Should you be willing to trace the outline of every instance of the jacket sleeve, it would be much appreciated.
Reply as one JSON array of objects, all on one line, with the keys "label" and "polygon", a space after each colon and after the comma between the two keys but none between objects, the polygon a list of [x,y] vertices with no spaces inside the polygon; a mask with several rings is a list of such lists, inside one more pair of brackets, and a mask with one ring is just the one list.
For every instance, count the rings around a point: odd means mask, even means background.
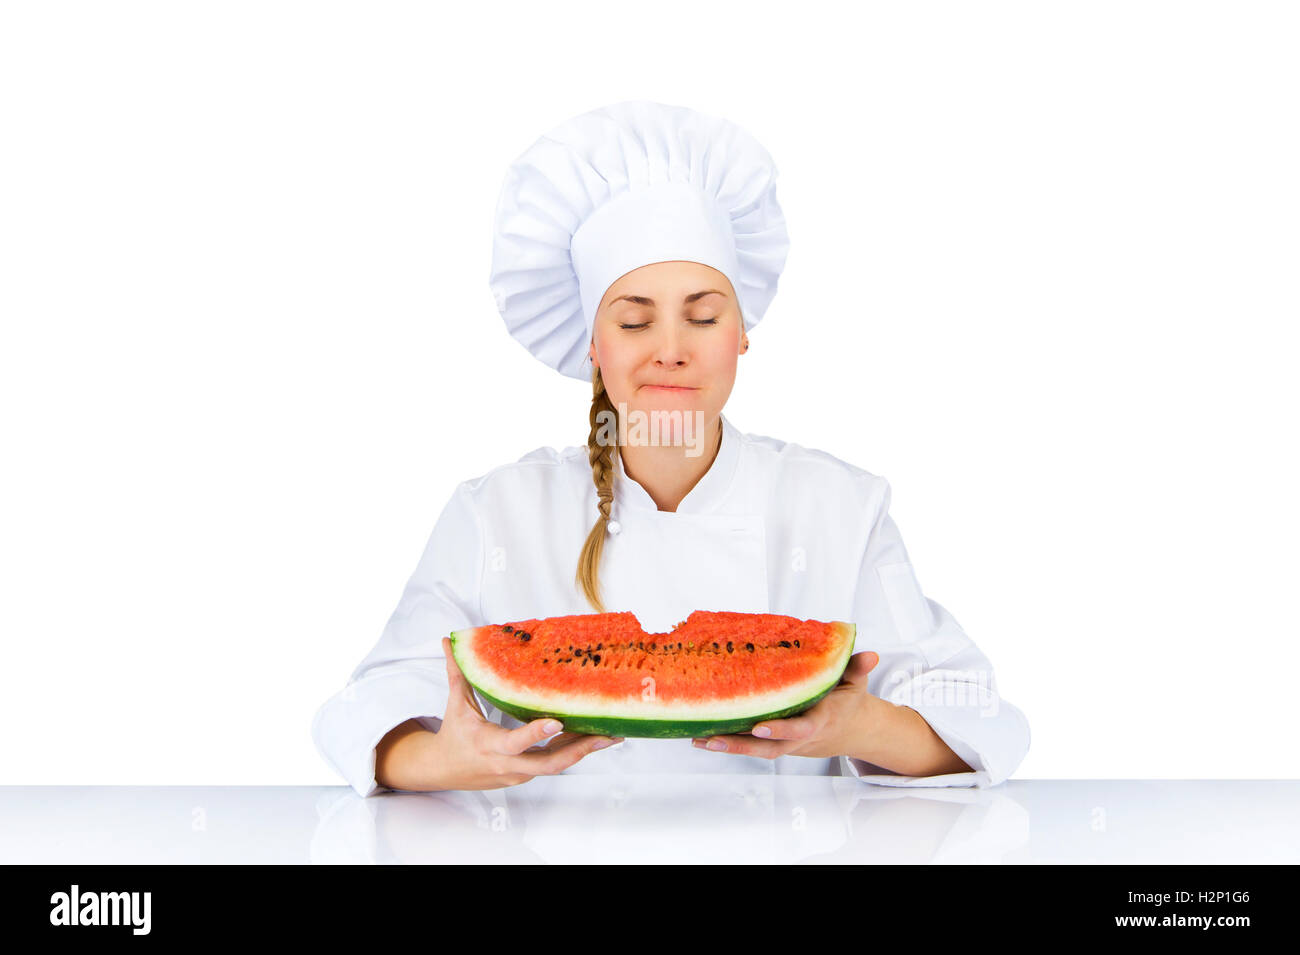
[{"label": "jacket sleeve", "polygon": [[896,704],[908,706],[918,712],[945,743],[973,769],[969,772],[922,777],[901,775],[852,757],[842,757],[845,773],[873,784],[895,786],[991,787],[1002,782],[1015,771],[1030,748],[1029,724],[1022,712],[999,697],[991,664],[948,611],[922,593],[898,528],[889,513],[891,491],[888,481],[875,475],[869,511],[874,516],[868,537],[854,605],[857,634],[855,652],[873,650],[881,659],[868,678],[868,692]]},{"label": "jacket sleeve", "polygon": [[362,798],[388,789],[375,782],[375,746],[390,729],[414,717],[436,732],[449,697],[442,638],[459,629],[482,625],[479,599],[484,553],[480,524],[469,489],[461,483],[437,520],[423,553],[377,643],[355,669],[345,687],[319,707],[312,724],[312,736],[321,755]]}]

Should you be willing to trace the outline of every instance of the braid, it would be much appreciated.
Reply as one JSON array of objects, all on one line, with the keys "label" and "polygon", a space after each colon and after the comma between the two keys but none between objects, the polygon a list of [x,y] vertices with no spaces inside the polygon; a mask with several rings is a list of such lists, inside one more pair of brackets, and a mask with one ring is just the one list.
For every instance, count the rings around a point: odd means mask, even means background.
[{"label": "braid", "polygon": [[589,415],[590,429],[588,441],[589,459],[597,492],[599,515],[585,542],[580,555],[575,581],[582,589],[589,603],[599,612],[606,612],[599,593],[598,569],[602,554],[613,497],[613,454],[618,444],[603,444],[598,439],[601,412],[609,412],[605,419],[617,421],[617,412],[606,391],[600,369],[593,370],[593,396]]}]

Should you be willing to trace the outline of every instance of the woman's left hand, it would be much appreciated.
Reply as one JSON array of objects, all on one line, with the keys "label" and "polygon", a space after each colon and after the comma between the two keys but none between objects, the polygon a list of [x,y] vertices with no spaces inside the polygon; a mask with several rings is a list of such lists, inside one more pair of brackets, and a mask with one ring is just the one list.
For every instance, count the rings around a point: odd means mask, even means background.
[{"label": "woman's left hand", "polygon": [[868,673],[879,663],[879,655],[872,651],[863,651],[852,656],[838,685],[813,707],[799,715],[788,719],[768,720],[756,724],[749,734],[722,735],[692,740],[696,748],[772,759],[786,754],[818,758],[845,755],[849,740],[862,738],[862,724],[877,699],[866,690]]}]

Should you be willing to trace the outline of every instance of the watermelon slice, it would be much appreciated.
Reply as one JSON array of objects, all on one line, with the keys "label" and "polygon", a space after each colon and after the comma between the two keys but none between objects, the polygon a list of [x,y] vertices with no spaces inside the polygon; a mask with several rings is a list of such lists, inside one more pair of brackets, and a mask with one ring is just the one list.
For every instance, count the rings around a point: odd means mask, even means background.
[{"label": "watermelon slice", "polygon": [[645,633],[632,612],[597,613],[524,620],[451,632],[455,660],[467,680],[494,706],[524,722],[548,716],[560,720],[567,732],[626,737],[677,738],[748,732],[759,721],[793,716],[811,707],[839,683],[855,644],[855,624],[800,619],[786,615],[697,610],[667,633]]}]

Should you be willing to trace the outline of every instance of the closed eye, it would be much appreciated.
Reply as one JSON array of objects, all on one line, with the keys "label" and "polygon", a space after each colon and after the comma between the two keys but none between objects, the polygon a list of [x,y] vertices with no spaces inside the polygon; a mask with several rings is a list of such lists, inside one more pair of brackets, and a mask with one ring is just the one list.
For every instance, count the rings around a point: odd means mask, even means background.
[{"label": "closed eye", "polygon": [[[619,326],[621,329],[632,330],[637,330],[647,327],[650,323],[646,322],[638,324],[628,324],[620,323]],[[715,325],[718,323],[717,317],[705,320],[689,320],[693,324],[702,326]]]}]

